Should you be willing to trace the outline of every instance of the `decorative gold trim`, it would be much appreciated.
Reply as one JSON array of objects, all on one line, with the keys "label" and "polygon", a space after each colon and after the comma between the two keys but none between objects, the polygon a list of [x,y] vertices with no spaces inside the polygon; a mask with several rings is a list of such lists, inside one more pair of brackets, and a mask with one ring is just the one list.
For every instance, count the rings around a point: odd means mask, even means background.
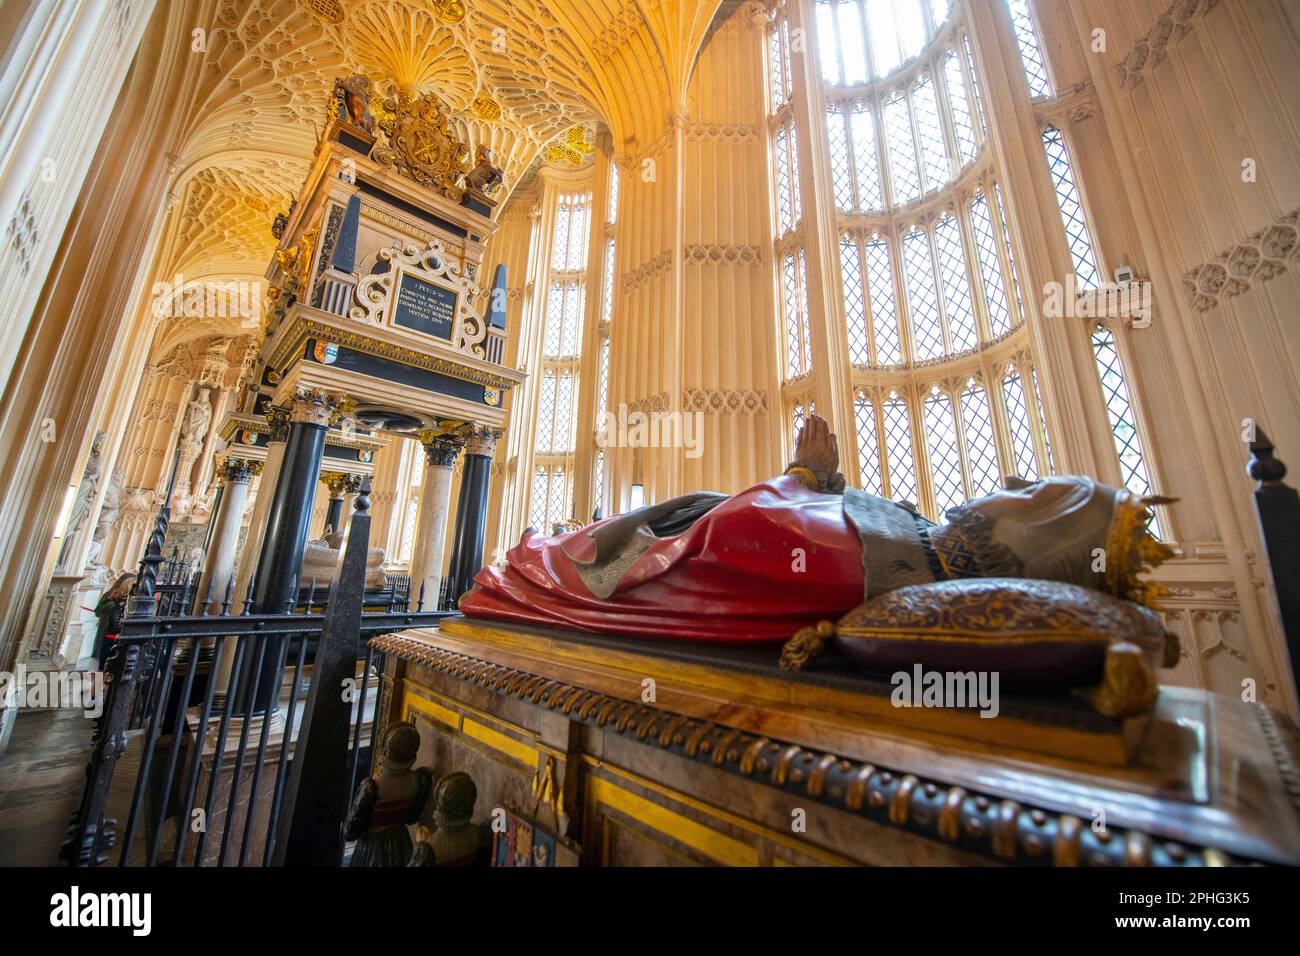
[{"label": "decorative gold trim", "polygon": [[[1143,831],[1112,828],[1104,840],[1075,816],[1019,804],[997,795],[961,791],[944,782],[890,771],[733,728],[601,694],[608,701],[600,711],[570,713],[569,717],[621,735],[636,734],[643,743],[794,794],[802,793],[812,800],[977,853],[1013,862],[1045,863],[1044,847],[1054,846],[1052,861],[1059,865],[1129,866],[1126,833]],[[448,650],[404,634],[388,634],[370,641],[375,649],[437,672],[468,681],[549,709],[559,708],[573,691],[585,688]],[[1182,866],[1233,860],[1224,852],[1208,848],[1195,851],[1155,836],[1160,852],[1152,854],[1151,864]],[[797,773],[791,767],[825,763],[825,775]],[[962,817],[963,826],[954,834],[953,817]],[[656,726],[671,728],[671,732],[649,733]],[[687,741],[694,741],[695,757],[688,754]]]}]

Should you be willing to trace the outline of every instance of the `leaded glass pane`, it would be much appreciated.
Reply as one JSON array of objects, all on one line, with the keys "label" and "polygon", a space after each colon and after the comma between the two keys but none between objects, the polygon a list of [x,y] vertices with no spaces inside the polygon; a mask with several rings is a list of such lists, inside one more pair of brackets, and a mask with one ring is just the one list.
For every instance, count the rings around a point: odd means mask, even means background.
[{"label": "leaded glass pane", "polygon": [[558,283],[553,283],[548,290],[547,312],[545,321],[543,351],[545,357],[558,357],[561,352],[561,344],[564,309],[564,288]]},{"label": "leaded glass pane", "polygon": [[537,419],[536,451],[544,454],[553,451],[555,410],[556,404],[556,379],[553,371],[547,370],[543,376],[540,392]]},{"label": "leaded glass pane", "polygon": [[870,305],[875,341],[875,365],[896,365],[902,362],[894,284],[888,246],[884,240],[876,239],[866,245],[866,251]]},{"label": "leaded glass pane", "polygon": [[558,454],[571,454],[574,448],[573,434],[574,406],[573,379],[571,373],[565,372],[559,378],[556,393],[556,403],[555,422],[551,449]]},{"label": "leaded glass pane", "polygon": [[936,358],[944,354],[944,348],[934,268],[927,236],[924,232],[911,232],[903,239],[903,261],[912,325],[914,353],[917,360]]},{"label": "leaded glass pane", "polygon": [[1011,365],[1003,379],[1003,393],[1007,414],[1012,447],[1018,476],[1027,480],[1037,480],[1038,476],[1037,464],[1033,446],[1032,431],[1022,379],[1017,369]]},{"label": "leaded glass pane", "polygon": [[578,355],[581,329],[582,290],[578,283],[571,283],[565,286],[564,296],[563,335],[561,345],[562,355],[568,357]]},{"label": "leaded glass pane", "polygon": [[978,79],[968,37],[964,37],[963,42],[967,71],[970,81],[976,107],[976,115],[978,116],[980,128],[986,131],[987,129],[985,121]]},{"label": "leaded glass pane", "polygon": [[960,397],[964,442],[967,455],[971,498],[981,497],[1000,489],[1000,477],[991,416],[986,392],[982,385],[972,381]]},{"label": "leaded glass pane", "polygon": [[800,202],[798,194],[797,151],[795,137],[792,125],[788,124],[778,129],[776,136],[776,154],[778,181],[778,205],[782,234],[792,230],[797,223],[800,213]]},{"label": "leaded glass pane", "polygon": [[969,98],[963,75],[960,59],[956,51],[952,49],[942,62],[946,88],[960,159],[963,166],[975,158],[978,148]]},{"label": "leaded glass pane", "polygon": [[567,472],[562,466],[558,466],[551,471],[547,507],[547,519],[545,533],[551,533],[555,526],[567,518],[569,510],[567,506]]},{"label": "leaded glass pane", "polygon": [[1027,0],[1008,0],[1011,17],[1031,98],[1048,96],[1052,93],[1039,42],[1033,24]]},{"label": "leaded glass pane", "polygon": [[803,264],[802,249],[797,254],[791,253],[784,257],[782,269],[783,296],[786,327],[787,359],[788,377],[794,377],[808,370],[807,332],[803,294],[802,268]]},{"label": "leaded glass pane", "polygon": [[569,227],[571,216],[571,211],[566,198],[562,196],[557,205],[553,233],[552,268],[559,270],[565,269],[568,258],[568,241],[570,233]]},{"label": "leaded glass pane", "polygon": [[602,320],[607,323],[612,321],[614,292],[615,288],[615,242],[612,236],[607,239],[602,286]]},{"label": "leaded glass pane", "polygon": [[1151,494],[1151,486],[1124,371],[1113,332],[1104,326],[1097,326],[1092,333],[1092,344],[1119,463],[1124,486],[1139,496]]},{"label": "leaded glass pane", "polygon": [[982,286],[992,332],[994,336],[1002,335],[1011,328],[1011,318],[1008,310],[1000,261],[990,218],[987,197],[981,193],[970,204],[970,221],[976,245]]},{"label": "leaded glass pane", "polygon": [[923,416],[931,474],[937,512],[933,517],[937,520],[951,508],[963,503],[965,498],[951,402],[946,394],[931,394],[924,402]]},{"label": "leaded glass pane", "polygon": [[1023,315],[1023,300],[1021,295],[1007,223],[1007,219],[1002,201],[999,184],[995,181],[993,186],[1001,229],[1003,244],[1011,276],[1016,308],[1012,319],[1013,323]]},{"label": "leaded glass pane", "polygon": [[829,106],[827,112],[827,126],[830,154],[830,159],[837,206],[847,212],[854,208],[853,186],[847,133],[845,123],[845,115],[838,106]]},{"label": "leaded glass pane", "polygon": [[883,113],[894,203],[900,205],[915,201],[921,194],[921,186],[906,97],[900,92],[884,103]]},{"label": "leaded glass pane", "polygon": [[871,50],[876,76],[882,76],[892,71],[901,62],[896,25],[892,0],[867,0],[867,17],[871,38]]},{"label": "leaded glass pane", "polygon": [[838,16],[837,31],[843,66],[843,82],[848,85],[860,85],[868,80],[868,67],[865,40],[863,36],[863,24],[859,6],[859,0],[841,0],[837,10]]},{"label": "leaded glass pane", "polygon": [[548,496],[548,473],[545,467],[539,466],[535,471],[532,484],[531,499],[529,513],[529,525],[543,534],[550,532],[546,520]]},{"label": "leaded glass pane", "polygon": [[882,478],[877,443],[876,417],[873,404],[863,396],[859,395],[855,402],[855,418],[861,485],[864,490],[878,496],[883,496]]},{"label": "leaded glass pane", "polygon": [[851,363],[869,365],[870,358],[862,280],[860,252],[857,243],[848,236],[841,239],[840,250],[841,272],[845,314]]},{"label": "leaded glass pane", "polygon": [[593,498],[596,507],[604,511],[604,450],[598,449],[595,456],[593,474]]},{"label": "leaded glass pane", "polygon": [[911,436],[911,427],[906,401],[898,397],[891,397],[883,403],[883,412],[886,456],[889,476],[890,496],[893,500],[917,503],[917,483]]},{"label": "leaded glass pane", "polygon": [[805,411],[802,402],[794,404],[791,411],[793,443],[797,445],[797,441],[805,423]]},{"label": "leaded glass pane", "polygon": [[843,84],[843,72],[839,52],[835,11],[836,3],[832,0],[818,0],[816,7],[816,19],[818,38],[818,48],[824,81],[831,84]]},{"label": "leaded glass pane", "polygon": [[1036,368],[1031,368],[1031,382],[1033,387],[1034,399],[1047,457],[1047,466],[1049,472],[1054,470],[1054,465],[1049,434],[1046,421],[1045,411],[1041,396]]},{"label": "leaded glass pane", "polygon": [[882,187],[875,134],[874,115],[871,108],[864,104],[857,104],[849,116],[857,194],[857,207],[862,211],[872,211],[883,208]]},{"label": "leaded glass pane", "polygon": [[1043,132],[1043,142],[1061,216],[1080,289],[1091,289],[1098,285],[1099,273],[1093,245],[1062,132],[1054,126],[1047,126]]},{"label": "leaded glass pane", "polygon": [[610,181],[608,201],[608,212],[607,221],[610,225],[616,222],[619,198],[619,174],[618,167],[611,163],[610,166]]},{"label": "leaded glass pane", "polygon": [[935,244],[938,257],[952,352],[964,352],[974,349],[978,340],[967,272],[964,257],[960,226],[956,218],[946,214],[935,227]]},{"label": "leaded glass pane", "polygon": [[610,356],[610,336],[604,336],[601,341],[598,377],[598,416],[602,414],[608,407],[609,360]]},{"label": "leaded glass pane", "polygon": [[937,96],[932,76],[928,72],[921,75],[912,90],[912,105],[925,180],[925,192],[933,191],[949,181],[951,174],[939,116]]}]

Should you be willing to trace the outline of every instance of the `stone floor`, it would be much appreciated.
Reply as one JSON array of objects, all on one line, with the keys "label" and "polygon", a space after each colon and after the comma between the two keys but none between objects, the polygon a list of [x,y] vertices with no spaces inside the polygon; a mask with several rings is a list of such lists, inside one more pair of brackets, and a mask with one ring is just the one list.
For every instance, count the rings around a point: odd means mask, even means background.
[{"label": "stone floor", "polygon": [[59,866],[57,854],[82,793],[87,759],[90,751],[93,720],[78,709],[22,710],[17,715],[9,749],[0,755],[0,866]]}]

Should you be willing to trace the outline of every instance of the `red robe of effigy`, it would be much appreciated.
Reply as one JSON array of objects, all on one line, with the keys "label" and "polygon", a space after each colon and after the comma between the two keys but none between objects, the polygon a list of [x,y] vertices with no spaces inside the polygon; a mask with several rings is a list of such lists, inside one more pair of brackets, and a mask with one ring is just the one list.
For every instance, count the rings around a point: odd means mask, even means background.
[{"label": "red robe of effigy", "polygon": [[593,533],[618,516],[577,531],[552,537],[530,532],[509,552],[506,567],[486,566],[458,605],[466,615],[542,626],[673,639],[734,643],[786,641],[798,629],[840,616],[863,601],[864,575],[860,534],[845,516],[842,496],[811,491],[795,477],[780,477],[759,484],[718,504],[678,534],[657,538],[620,573],[608,597],[599,597],[584,580],[583,567],[589,567],[598,553]]}]

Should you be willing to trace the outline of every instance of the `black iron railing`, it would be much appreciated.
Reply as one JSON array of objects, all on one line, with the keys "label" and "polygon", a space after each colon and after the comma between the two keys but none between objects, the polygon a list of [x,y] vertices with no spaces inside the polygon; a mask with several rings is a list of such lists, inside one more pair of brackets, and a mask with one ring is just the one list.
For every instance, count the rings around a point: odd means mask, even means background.
[{"label": "black iron railing", "polygon": [[192,614],[161,616],[160,547],[168,516],[165,503],[141,568],[140,585],[106,663],[104,704],[97,720],[82,799],[60,856],[71,865],[266,865],[278,862],[335,862],[342,851],[340,825],[360,775],[370,773],[371,738],[382,728],[383,662],[368,645],[371,637],[410,628],[435,626],[448,612],[410,607],[409,582],[391,581],[380,606],[366,603],[364,585],[369,503],[367,486],[358,497],[349,542],[335,586],[322,603],[314,585],[294,593],[281,614],[250,613],[255,585],[252,581],[242,602],[233,602],[229,586],[219,603],[209,594]]}]

